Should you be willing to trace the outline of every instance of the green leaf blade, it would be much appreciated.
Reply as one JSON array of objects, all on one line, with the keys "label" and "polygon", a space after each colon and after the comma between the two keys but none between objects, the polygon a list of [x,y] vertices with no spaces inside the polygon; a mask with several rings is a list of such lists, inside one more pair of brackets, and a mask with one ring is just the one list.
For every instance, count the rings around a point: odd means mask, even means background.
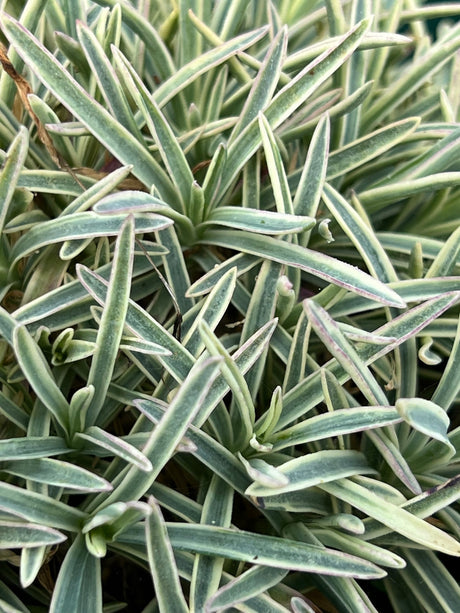
[{"label": "green leaf blade", "polygon": [[87,470],[67,462],[52,459],[42,458],[36,458],[32,460],[22,459],[14,461],[12,460],[8,461],[3,464],[3,470],[11,474],[42,483],[84,492],[111,491],[112,487],[109,482],[102,478]]},{"label": "green leaf blade", "polygon": [[123,163],[133,165],[133,173],[150,188],[154,184],[164,197],[173,195],[171,186],[165,175],[157,169],[149,152],[131,134],[127,129],[122,126],[77,83],[73,78],[44,46],[21,24],[3,12],[2,21],[4,32],[15,47],[24,61],[53,93],[93,134],[102,143]]},{"label": "green leaf blade", "polygon": [[333,575],[363,577],[380,577],[385,573],[372,564],[351,556],[313,546],[309,546],[295,541],[251,533],[247,532],[209,526],[183,526],[176,524],[167,524],[173,547],[183,550],[212,555],[224,555],[225,557],[277,568],[295,569],[308,572],[320,572]]},{"label": "green leaf blade", "polygon": [[262,237],[244,232],[236,232],[220,230],[208,231],[202,242],[216,245],[245,252],[304,270],[325,280],[387,305],[402,308],[406,305],[397,294],[377,280],[357,269],[345,263],[318,252],[269,237]]},{"label": "green leaf blade", "polygon": [[85,611],[91,611],[95,613],[103,613],[102,602],[101,569],[100,559],[90,554],[85,545],[84,537],[79,535],[68,552],[61,567],[51,601],[50,613],[64,613],[69,610],[81,613]]},{"label": "green leaf blade", "polygon": [[378,496],[362,486],[344,478],[333,483],[323,484],[317,486],[345,501],[399,533],[416,542],[426,547],[452,555],[460,556],[460,544],[451,536],[423,520],[413,515],[402,508],[385,501]]},{"label": "green leaf blade", "polygon": [[105,398],[112,375],[123,331],[128,305],[131,283],[134,253],[134,218],[130,215],[124,223],[116,243],[111,275],[107,291],[106,299],[96,340],[96,347],[92,359],[87,385],[94,385],[94,394],[86,416],[87,425],[91,426],[95,424]]},{"label": "green leaf blade", "polygon": [[269,441],[273,443],[273,451],[278,451],[286,447],[300,444],[325,438],[343,435],[372,428],[378,428],[399,422],[403,419],[395,408],[374,406],[334,410],[334,413],[328,413],[309,418],[287,429],[280,431]]},{"label": "green leaf blade", "polygon": [[32,386],[36,394],[54,417],[61,428],[67,433],[69,425],[70,406],[56,382],[49,366],[41,350],[28,331],[25,326],[17,326],[13,333],[13,343],[19,365],[22,371]]},{"label": "green leaf blade", "polygon": [[169,608],[180,613],[188,613],[188,608],[180,585],[180,581],[173,553],[166,526],[159,506],[152,497],[148,501],[153,511],[146,520],[146,541],[149,564],[160,609],[165,611]]},{"label": "green leaf blade", "polygon": [[314,226],[315,222],[313,218],[305,216],[293,215],[286,213],[277,213],[269,211],[261,211],[256,209],[235,207],[228,206],[215,209],[203,225],[220,225],[245,231],[271,235],[281,235],[301,232],[309,229]]},{"label": "green leaf blade", "polygon": [[[284,121],[326,80],[345,62],[357,46],[369,27],[369,21],[363,21],[354,28],[336,45],[321,55],[307,66],[274,97],[264,113],[272,130],[276,129]],[[241,133],[229,149],[227,159],[222,178],[221,189],[224,193],[235,179],[239,170],[258,148],[261,141],[257,120],[253,120]]]},{"label": "green leaf blade", "polygon": [[86,513],[49,497],[26,489],[2,482],[0,482],[0,491],[1,497],[0,507],[4,510],[28,521],[38,523],[42,525],[73,532],[79,532],[82,523],[86,517]]},{"label": "green leaf blade", "polygon": [[[45,246],[64,241],[94,238],[101,236],[114,236],[118,235],[123,224],[127,220],[127,215],[102,215],[92,212],[83,212],[68,215],[37,224],[17,241],[11,252],[11,261],[16,262],[36,250]],[[165,217],[153,214],[139,214],[134,216],[135,222],[135,233],[151,232],[165,228],[174,223]]]},{"label": "green leaf blade", "polygon": [[66,540],[65,536],[56,530],[46,527],[29,523],[9,522],[1,520],[0,523],[0,549],[19,548],[30,548],[44,546],[51,546],[56,545]]},{"label": "green leaf blade", "polygon": [[373,473],[373,469],[369,467],[365,458],[361,453],[350,450],[343,451],[335,450],[324,450],[296,458],[278,466],[277,470],[288,479],[288,483],[277,487],[267,487],[256,482],[245,491],[247,495],[258,499],[311,487],[316,485],[356,474]]}]

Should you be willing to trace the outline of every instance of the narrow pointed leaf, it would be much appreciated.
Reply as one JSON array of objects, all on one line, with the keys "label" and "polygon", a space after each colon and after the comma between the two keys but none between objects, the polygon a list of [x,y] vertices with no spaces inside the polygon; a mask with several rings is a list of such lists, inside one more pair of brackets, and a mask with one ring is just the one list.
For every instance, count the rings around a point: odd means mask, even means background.
[{"label": "narrow pointed leaf", "polygon": [[270,441],[273,445],[273,451],[277,451],[286,447],[346,434],[382,427],[400,422],[402,418],[398,411],[391,407],[369,406],[335,410],[333,413],[325,413],[305,420],[287,429],[278,432]]},{"label": "narrow pointed leaf", "polygon": [[[18,187],[28,189],[32,191],[63,194],[70,195],[77,197],[81,195],[82,188],[69,173],[63,171],[47,170],[29,170],[23,169],[18,180]],[[86,189],[90,188],[95,184],[95,180],[77,173],[78,179]]]},{"label": "narrow pointed leaf", "polygon": [[205,606],[206,613],[211,613],[220,611],[245,601],[254,596],[262,593],[266,590],[278,584],[285,577],[287,573],[286,569],[280,569],[263,566],[254,566],[219,589],[207,602]]},{"label": "narrow pointed leaf", "polygon": [[363,486],[346,479],[340,479],[331,483],[317,485],[322,489],[332,495],[348,503],[402,535],[428,548],[452,555],[460,556],[460,544],[451,536],[437,528],[433,525],[413,515],[404,509],[386,501]]},{"label": "narrow pointed leaf", "polygon": [[76,441],[82,441],[88,447],[99,447],[109,452],[109,454],[116,456],[135,466],[140,470],[148,473],[152,467],[150,462],[143,453],[125,441],[107,432],[96,426],[91,426],[84,432],[78,433],[74,436]]},{"label": "narrow pointed leaf", "polygon": [[381,345],[385,345],[398,340],[394,337],[390,337],[378,335],[368,331],[357,328],[348,324],[342,322],[338,322],[338,326],[346,337],[347,338],[357,342],[362,342],[372,344]]},{"label": "narrow pointed leaf", "polygon": [[234,397],[234,407],[233,418],[238,426],[238,439],[241,444],[242,448],[247,444],[252,433],[252,430],[255,419],[255,410],[247,382],[237,367],[232,357],[221,342],[205,322],[201,322],[200,333],[203,341],[209,354],[222,359],[221,370],[222,374]]},{"label": "narrow pointed leaf", "polygon": [[315,218],[321,195],[326,175],[326,170],[328,166],[328,161],[330,134],[330,123],[328,115],[324,115],[319,121],[312,136],[303,168],[296,191],[293,203],[294,212],[297,214],[309,215]]},{"label": "narrow pointed leaf", "polygon": [[431,265],[425,276],[425,278],[448,276],[454,274],[453,272],[460,254],[460,226],[449,237]]},{"label": "narrow pointed leaf", "polygon": [[133,164],[133,174],[148,187],[155,185],[159,192],[166,198],[174,194],[169,180],[163,171],[145,147],[136,140],[129,131],[110,115],[108,111],[94,100],[44,46],[22,25],[10,16],[3,13],[2,18],[3,29],[6,35],[28,67],[34,71],[38,77],[50,90],[62,104],[89,129],[92,134],[118,159],[124,164]]},{"label": "narrow pointed leaf", "polygon": [[87,534],[102,526],[107,528],[107,532],[105,536],[110,539],[114,537],[125,528],[130,525],[134,525],[147,517],[152,513],[151,508],[147,503],[140,501],[130,501],[128,502],[121,502],[110,504],[91,516],[91,517],[85,524],[82,530],[82,534]]},{"label": "narrow pointed leaf", "polygon": [[101,214],[116,215],[121,213],[152,212],[162,212],[170,208],[162,200],[145,192],[130,190],[126,190],[105,194],[97,199],[92,207],[94,212]]},{"label": "narrow pointed leaf", "polygon": [[28,437],[5,439],[0,441],[0,460],[23,460],[47,457],[51,455],[60,455],[72,451],[66,444],[64,440],[59,437],[53,436],[42,437],[36,436],[26,436]]},{"label": "narrow pointed leaf", "polygon": [[47,550],[45,546],[26,549],[21,552],[20,573],[20,580],[22,588],[27,588],[34,582],[38,575],[43,564]]},{"label": "narrow pointed leaf", "polygon": [[3,464],[3,470],[11,474],[42,483],[85,492],[109,491],[113,488],[106,480],[78,466],[63,461],[45,458],[37,458],[32,460],[23,459],[15,461],[8,461]]},{"label": "narrow pointed leaf", "polygon": [[[93,212],[81,212],[42,222],[31,229],[17,241],[11,253],[11,260],[15,262],[41,247],[55,243],[70,240],[92,238],[102,236],[115,236],[119,234],[122,225],[126,220],[127,216],[122,214],[116,215],[99,215]],[[142,233],[151,232],[165,228],[174,222],[160,215],[150,214],[140,214],[135,216],[135,233]]]},{"label": "narrow pointed leaf", "polygon": [[[200,406],[217,374],[217,370],[220,360],[215,358],[206,358],[198,361],[191,370],[187,378],[175,396],[167,411],[162,417],[143,449],[143,453],[151,464],[153,468],[146,474],[140,474],[138,467],[132,467],[123,474],[121,482],[115,487],[114,492],[105,498],[104,505],[121,500],[132,499],[137,499],[146,492],[168,460],[174,455],[177,447]],[[142,404],[148,401],[140,399],[135,404]]]},{"label": "narrow pointed leaf", "polygon": [[5,511],[27,520],[33,522],[59,529],[75,532],[79,531],[82,523],[86,517],[86,514],[79,510],[49,497],[26,489],[2,482],[0,482],[0,508]]},{"label": "narrow pointed leaf", "polygon": [[29,548],[43,546],[51,546],[62,542],[67,539],[62,533],[47,527],[29,523],[11,522],[1,520],[0,523],[0,549],[19,548]]},{"label": "narrow pointed leaf", "polygon": [[333,152],[329,157],[327,172],[327,179],[330,180],[336,177],[344,176],[348,172],[381,155],[402,141],[409,135],[414,132],[420,122],[419,118],[409,118],[396,122],[392,123],[348,144],[344,147]]},{"label": "narrow pointed leaf", "polygon": [[[225,557],[221,557],[202,555],[197,555],[195,558],[190,588],[190,605],[192,610],[199,611],[204,610],[205,602],[218,588],[222,580]],[[234,489],[219,477],[214,475],[206,493],[201,516],[200,524],[229,528],[231,523],[234,497]]]},{"label": "narrow pointed leaf", "polygon": [[211,290],[220,278],[232,268],[237,268],[237,276],[240,276],[258,264],[260,260],[250,255],[243,253],[239,253],[236,255],[227,259],[210,270],[191,285],[187,291],[187,296],[197,297],[207,293]]},{"label": "narrow pointed leaf", "polygon": [[146,541],[149,564],[154,584],[156,597],[159,604],[160,610],[166,611],[168,608],[178,613],[188,613],[188,608],[182,591],[175,561],[165,522],[159,506],[151,497],[149,501],[152,511],[145,523],[146,531]]},{"label": "narrow pointed leaf", "polygon": [[[357,349],[360,358],[368,365],[390,352],[396,347],[421,331],[431,322],[437,318],[448,309],[457,303],[460,297],[459,292],[449,292],[438,296],[434,297],[402,314],[375,331],[379,335],[396,337],[397,341],[384,346],[365,345]],[[323,399],[323,392],[321,386],[321,374],[319,370],[307,377],[284,396],[282,413],[277,427],[279,429],[307,412]],[[349,377],[335,359],[328,362],[328,367],[341,383],[345,382]]]},{"label": "narrow pointed leaf", "polygon": [[181,202],[181,210],[185,212],[194,178],[185,156],[167,119],[150,95],[146,87],[131,65],[115,47],[112,51],[120,64],[124,65],[129,74],[126,78],[131,81],[131,92],[151,134],[154,138],[160,154],[171,180],[175,186]]},{"label": "narrow pointed leaf", "polygon": [[[266,349],[271,339],[277,324],[277,318],[268,322],[259,329],[232,354],[232,358],[235,362],[237,368],[242,375],[246,374]],[[201,426],[209,416],[212,410],[225,395],[230,388],[224,376],[221,373],[216,379],[211,387],[210,391],[193,421],[195,426]]]},{"label": "narrow pointed leaf", "polygon": [[10,204],[28,151],[28,132],[26,128],[22,127],[8,149],[6,160],[0,172],[0,231],[2,231],[4,226]]},{"label": "narrow pointed leaf", "polygon": [[210,163],[202,185],[205,202],[207,202],[210,208],[218,195],[222,170],[226,159],[226,149],[223,143],[220,143],[215,152]]},{"label": "narrow pointed leaf", "polygon": [[90,611],[94,613],[102,613],[103,609],[102,604],[101,564],[99,559],[91,554],[86,547],[84,537],[80,534],[73,543],[62,563],[53,593],[50,609],[50,613],[62,613],[66,611],[75,611],[75,613],[84,613]]},{"label": "narrow pointed leaf", "polygon": [[335,575],[363,577],[381,577],[384,573],[374,565],[358,558],[330,550],[285,539],[229,529],[209,526],[192,526],[166,523],[173,547],[181,550],[192,551],[209,555],[223,555],[228,558],[279,568],[294,569],[306,572],[321,573]]},{"label": "narrow pointed leaf", "polygon": [[203,350],[203,344],[200,337],[200,326],[202,321],[205,321],[212,331],[214,330],[222,319],[230,303],[236,284],[236,269],[231,267],[226,274],[221,277],[207,297],[200,311],[194,320],[182,342],[187,349],[196,356]]},{"label": "narrow pointed leaf", "polygon": [[140,134],[135,121],[134,116],[130,109],[126,99],[122,91],[121,85],[111,64],[96,36],[87,26],[80,22],[77,25],[77,30],[78,38],[85,54],[94,76],[97,80],[100,90],[106,103],[110,109],[114,117],[132,134],[139,138]]},{"label": "narrow pointed leaf", "polygon": [[[389,284],[398,294],[404,300],[408,303],[414,302],[418,303],[449,294],[454,291],[460,291],[460,276],[458,277],[450,277],[427,279],[413,279],[394,282]],[[335,318],[341,318],[352,313],[359,311],[365,311],[372,310],[379,307],[377,303],[372,304],[361,297],[350,294],[343,297],[340,303],[332,304],[329,313]]]},{"label": "narrow pointed leaf", "polygon": [[[340,40],[337,45],[331,48],[305,67],[295,78],[276,94],[264,113],[272,130],[274,130],[307,100],[348,58],[358,45],[369,26],[369,22],[363,21]],[[230,148],[222,179],[221,189],[224,194],[231,183],[235,180],[240,169],[259,147],[261,142],[257,120],[255,118],[241,133]]]},{"label": "narrow pointed leaf", "polygon": [[123,335],[121,339],[120,345],[120,349],[124,349],[130,351],[139,352],[144,353],[150,355],[169,355],[172,353],[161,346],[155,343],[139,339],[135,337],[130,337]]},{"label": "narrow pointed leaf", "polygon": [[283,489],[288,486],[290,482],[289,477],[276,467],[273,466],[264,460],[257,458],[246,460],[239,452],[239,457],[245,468],[249,476],[254,482],[255,487],[261,487],[262,489],[269,490],[278,493],[279,489]]},{"label": "narrow pointed leaf", "polygon": [[[130,299],[126,316],[126,326],[137,336],[141,339],[149,340],[162,346],[169,351],[171,355],[158,356],[160,360],[167,369],[177,380],[182,381],[187,375],[194,362],[193,357],[177,340],[150,315],[134,301]],[[108,283],[103,278],[89,270],[82,267],[79,271],[79,275],[83,279],[86,288],[99,304],[105,304]]]},{"label": "narrow pointed leaf", "polygon": [[[410,180],[424,177],[442,172],[453,166],[455,168],[460,141],[460,129],[457,128],[439,140],[427,150],[422,152],[414,159],[409,161],[390,175],[391,183],[396,179]],[[377,183],[380,185],[381,181]]]},{"label": "narrow pointed leaf", "polygon": [[314,226],[315,220],[311,217],[292,215],[285,213],[277,213],[269,211],[261,211],[254,208],[230,207],[220,207],[214,210],[203,225],[220,225],[256,233],[274,235],[280,235],[301,232],[309,229]]},{"label": "narrow pointed leaf", "polygon": [[387,405],[388,403],[384,393],[372,374],[365,364],[360,358],[356,351],[343,335],[335,322],[329,315],[326,310],[319,306],[312,300],[305,300],[303,304],[308,317],[316,333],[331,353],[349,374],[366,398],[373,404]]},{"label": "narrow pointed leaf", "polygon": [[331,530],[315,530],[315,534],[325,545],[354,555],[358,555],[378,565],[393,568],[397,568],[401,569],[405,567],[405,560],[401,557],[392,552],[351,535]]},{"label": "narrow pointed leaf", "polygon": [[[456,476],[438,485],[433,487],[413,498],[402,503],[401,507],[416,516],[422,518],[427,518],[433,515],[439,511],[448,507],[458,500],[460,493],[460,478]],[[365,519],[366,531],[366,535],[371,539],[388,533],[391,530],[374,519]]]},{"label": "narrow pointed leaf", "polygon": [[36,394],[54,417],[61,427],[66,431],[69,425],[70,406],[56,382],[49,366],[41,350],[28,331],[24,326],[19,326],[14,330],[13,337],[13,341],[17,359],[22,371],[27,378],[29,383],[33,388]]},{"label": "narrow pointed leaf", "polygon": [[392,265],[389,257],[379,242],[372,230],[362,219],[359,215],[335,189],[328,184],[324,184],[323,198],[327,207],[358,250],[361,254],[368,268],[372,275],[381,280],[386,282],[397,281],[397,276]]},{"label": "narrow pointed leaf", "polygon": [[275,139],[274,134],[267,119],[261,111],[258,116],[258,121],[260,133],[268,171],[273,191],[276,208],[279,213],[289,214],[294,212],[287,176],[282,160],[280,151]]},{"label": "narrow pointed leaf", "polygon": [[252,86],[240,115],[238,121],[233,130],[229,140],[230,144],[248,124],[257,117],[258,113],[263,110],[269,103],[278,83],[281,73],[281,68],[285,57],[287,46],[287,32],[284,27],[273,40],[262,63],[259,71],[253,82]]},{"label": "narrow pointed leaf", "polygon": [[240,35],[217,47],[201,55],[182,67],[171,77],[161,85],[155,92],[153,98],[157,104],[161,107],[165,105],[180,91],[189,85],[198,77],[205,72],[229,59],[237,53],[252,45],[265,35],[267,31],[267,27],[263,27],[256,30]]},{"label": "narrow pointed leaf", "polygon": [[86,416],[86,423],[91,426],[95,424],[105,398],[112,375],[123,331],[131,286],[131,280],[133,263],[134,237],[134,218],[130,216],[123,225],[116,243],[111,275],[109,282],[106,299],[96,340],[96,347],[92,359],[87,385],[94,385],[94,395]]},{"label": "narrow pointed leaf", "polygon": [[371,188],[358,193],[361,203],[374,209],[379,208],[388,203],[400,200],[404,200],[414,195],[458,186],[460,183],[460,172],[441,172],[424,177],[400,181],[386,184],[380,187]]},{"label": "narrow pointed leaf", "polygon": [[288,483],[277,487],[267,487],[257,481],[246,490],[246,494],[251,497],[262,498],[273,495],[302,489],[356,474],[371,473],[375,471],[369,467],[365,458],[361,453],[354,451],[325,450],[299,457],[277,466],[277,470],[288,479]]},{"label": "narrow pointed leaf", "polygon": [[203,242],[241,251],[298,268],[332,283],[387,305],[402,308],[406,305],[395,292],[377,280],[364,273],[358,269],[324,254],[269,237],[264,237],[244,232],[216,230],[207,233]]},{"label": "narrow pointed leaf", "polygon": [[182,314],[186,313],[188,309],[194,305],[195,300],[187,296],[187,290],[190,285],[189,271],[185,259],[183,251],[183,247],[180,242],[176,231],[174,227],[170,226],[157,235],[157,239],[160,244],[167,249],[168,253],[163,259],[164,267],[167,280],[174,295],[175,299]]}]

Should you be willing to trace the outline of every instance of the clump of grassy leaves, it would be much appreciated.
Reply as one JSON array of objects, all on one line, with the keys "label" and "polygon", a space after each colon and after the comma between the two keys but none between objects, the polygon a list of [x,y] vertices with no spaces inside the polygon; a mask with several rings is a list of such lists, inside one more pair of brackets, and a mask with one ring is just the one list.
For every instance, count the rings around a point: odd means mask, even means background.
[{"label": "clump of grassy leaves", "polygon": [[[458,322],[460,287],[460,139],[459,116],[460,26],[445,19],[460,14],[460,5],[420,6],[418,2],[259,0],[120,2],[112,0],[4,0],[1,18],[3,71],[0,80],[0,300],[0,477],[0,610],[9,612],[38,611],[252,612],[459,612],[460,590],[449,569],[460,554],[459,453],[460,328]],[[441,19],[433,41],[425,20]]]}]

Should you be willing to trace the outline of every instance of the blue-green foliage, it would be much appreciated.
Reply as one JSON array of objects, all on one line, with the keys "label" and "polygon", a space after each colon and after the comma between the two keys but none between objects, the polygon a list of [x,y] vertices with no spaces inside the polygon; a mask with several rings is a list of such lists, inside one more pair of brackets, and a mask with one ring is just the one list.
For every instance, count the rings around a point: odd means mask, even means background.
[{"label": "blue-green foliage", "polygon": [[[0,611],[82,613],[123,610],[168,613],[229,611],[452,612],[460,611],[460,593],[450,562],[460,555],[459,475],[460,325],[460,161],[459,25],[460,3],[425,6],[422,2],[257,0],[116,1],[116,0],[2,2],[0,106]],[[435,38],[429,36],[431,19],[440,19]]]}]

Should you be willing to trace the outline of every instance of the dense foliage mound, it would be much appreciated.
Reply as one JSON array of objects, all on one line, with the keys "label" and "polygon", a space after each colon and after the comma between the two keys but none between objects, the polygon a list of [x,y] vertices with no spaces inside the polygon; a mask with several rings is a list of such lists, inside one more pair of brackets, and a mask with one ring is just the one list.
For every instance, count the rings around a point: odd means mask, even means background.
[{"label": "dense foliage mound", "polygon": [[257,613],[459,612],[460,591],[451,569],[460,553],[459,474],[460,326],[460,45],[459,4],[431,5],[383,0],[170,0],[4,0],[1,13],[0,170],[0,611],[7,612],[97,613],[122,610],[167,613],[238,611]]}]

